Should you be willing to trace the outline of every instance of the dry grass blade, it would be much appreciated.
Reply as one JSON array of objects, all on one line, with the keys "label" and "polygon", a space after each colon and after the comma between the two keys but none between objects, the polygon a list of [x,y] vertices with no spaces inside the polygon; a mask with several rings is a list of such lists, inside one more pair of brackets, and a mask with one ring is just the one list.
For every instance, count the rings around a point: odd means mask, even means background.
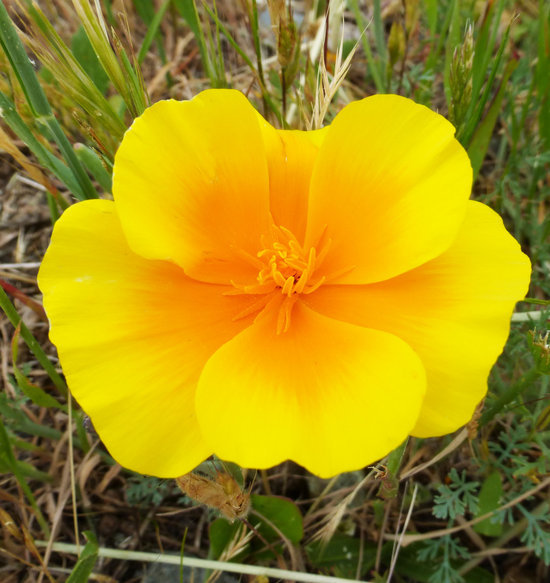
[{"label": "dry grass blade", "polygon": [[322,127],[330,105],[336,93],[342,84],[350,68],[353,57],[359,45],[358,40],[344,61],[342,62],[344,43],[343,24],[342,26],[342,33],[336,55],[334,67],[334,74],[329,74],[325,61],[325,56],[323,51],[321,51],[316,90],[312,115],[307,125],[308,130],[318,129]]},{"label": "dry grass blade", "polygon": [[[298,569],[301,564],[300,560],[292,543],[277,526],[277,525],[257,511],[252,510],[252,513],[257,516],[274,531],[278,535],[285,545],[291,558],[292,566],[293,570]],[[286,569],[287,567],[283,557],[280,554],[267,539],[263,537],[257,528],[252,525],[248,520],[242,519],[245,524],[251,529],[274,554],[281,569]]]},{"label": "dry grass blade", "polygon": [[66,44],[37,4],[33,3],[27,7],[20,3],[20,10],[28,20],[28,34],[19,33],[25,43],[51,73],[55,72],[55,84],[48,84],[47,89],[50,101],[59,103],[58,107],[62,110],[70,107],[73,111],[73,116],[87,133],[95,138],[96,145],[108,156],[112,157],[126,128],[123,121],[115,111],[112,105],[98,88],[75,56],[70,47]]},{"label": "dry grass blade", "polygon": [[357,494],[366,483],[374,476],[378,475],[378,470],[374,468],[356,485],[350,494],[349,494],[340,502],[336,506],[323,520],[324,523],[312,538],[312,540],[317,540],[324,544],[328,543],[336,531],[345,514],[348,507],[352,502]]},{"label": "dry grass blade", "polygon": [[[71,496],[71,463],[67,457],[63,469],[62,477],[56,502],[53,519],[52,518],[51,534],[45,550],[44,563],[48,565],[53,549],[54,543],[62,523],[63,512],[67,502]],[[43,579],[42,572],[37,583],[41,583]],[[61,441],[68,439],[68,432]],[[79,545],[76,545],[79,553],[80,549]]]},{"label": "dry grass blade", "polygon": [[[220,561],[230,561],[236,557],[247,548],[254,535],[253,531],[247,531],[245,524],[241,522],[241,524],[228,544],[221,554],[219,558]],[[213,571],[205,583],[214,583],[220,576],[223,571]]]},{"label": "dry grass blade", "polygon": [[402,544],[404,536],[411,518],[415,503],[418,487],[417,483],[415,485],[407,514],[401,533],[398,536],[397,543],[392,550],[392,556],[389,570],[387,578],[387,583],[390,583],[395,567],[396,566],[400,548]]},{"label": "dry grass blade", "polygon": [[[290,571],[263,566],[201,559],[177,555],[161,554],[157,553],[130,551],[99,547],[98,552],[98,557],[106,557],[128,561],[135,561],[179,565],[210,570],[217,570],[247,575],[268,577],[286,581],[298,581],[306,583],[353,583],[355,579],[295,571]],[[76,548],[75,544],[59,543],[54,543],[53,550],[57,552],[76,554]],[[43,546],[48,543],[37,541],[37,546]]]},{"label": "dry grass blade", "polygon": [[[9,295],[18,300],[36,313],[42,320],[47,321],[47,317],[43,307],[39,302],[28,296],[16,287],[0,278],[0,285]],[[35,282],[30,278],[22,278],[32,282]],[[0,276],[2,276],[4,272],[0,271]],[[10,273],[6,275],[10,278]]]},{"label": "dry grass blade", "polygon": [[446,446],[443,450],[426,462],[402,472],[398,479],[402,480],[409,478],[433,465],[448,455],[460,446],[468,436],[468,429],[465,428],[452,440],[450,444]]},{"label": "dry grass blade", "polygon": [[[45,575],[51,583],[55,583],[55,581],[44,564],[42,557],[35,544],[32,536],[24,524],[18,525],[8,512],[0,507],[0,523],[4,537],[3,544],[0,548],[0,552],[9,557],[25,565],[32,570],[41,570],[40,579]],[[24,547],[38,562],[40,566],[34,565],[22,557],[23,551]],[[15,543],[10,539],[15,539]]]},{"label": "dry grass blade", "polygon": [[5,532],[16,539],[21,540],[22,536],[16,524],[10,514],[0,507],[0,523]]},{"label": "dry grass blade", "polygon": [[67,396],[68,421],[67,428],[69,450],[68,455],[70,470],[70,487],[72,507],[74,536],[78,547],[80,537],[79,533],[77,503],[74,455],[73,432],[73,406],[71,393],[69,392]]},{"label": "dry grass blade", "polygon": [[99,60],[111,81],[123,99],[133,118],[140,115],[149,103],[149,98],[141,81],[141,75],[136,60],[132,67],[116,31],[112,30],[112,44],[107,32],[106,25],[104,21],[100,3],[96,2],[96,9],[95,13],[89,0],[73,0],[73,5]]},{"label": "dry grass blade", "polygon": [[51,193],[56,197],[60,195],[49,178],[18,148],[13,139],[8,135],[4,129],[0,125],[0,149],[8,153],[28,174],[33,180],[43,186],[45,190]]}]

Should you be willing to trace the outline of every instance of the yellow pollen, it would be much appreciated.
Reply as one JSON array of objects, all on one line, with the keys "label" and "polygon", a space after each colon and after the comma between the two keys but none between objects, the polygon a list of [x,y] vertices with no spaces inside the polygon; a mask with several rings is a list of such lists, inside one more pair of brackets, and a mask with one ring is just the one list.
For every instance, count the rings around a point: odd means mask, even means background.
[{"label": "yellow pollen", "polygon": [[[289,229],[273,226],[269,237],[262,237],[262,249],[254,256],[246,252],[239,253],[241,257],[259,270],[255,283],[249,282],[245,284],[232,282],[234,290],[227,292],[227,295],[239,295],[248,294],[256,296],[248,307],[235,316],[235,320],[261,311],[267,304],[278,305],[277,322],[277,334],[285,332],[290,328],[292,309],[295,302],[301,294],[310,294],[320,287],[326,280],[325,276],[315,275],[316,270],[324,259],[331,241],[324,232],[315,246],[305,250]],[[281,302],[271,302],[279,292],[284,298]]]},{"label": "yellow pollen", "polygon": [[274,240],[263,249],[257,253],[257,257],[265,262],[265,266],[259,271],[257,279],[259,285],[263,286],[271,281],[276,288],[280,288],[282,294],[289,297],[295,294],[309,294],[322,284],[321,278],[314,279],[317,253],[314,246],[306,253],[291,231],[283,227],[273,227],[273,233]]}]

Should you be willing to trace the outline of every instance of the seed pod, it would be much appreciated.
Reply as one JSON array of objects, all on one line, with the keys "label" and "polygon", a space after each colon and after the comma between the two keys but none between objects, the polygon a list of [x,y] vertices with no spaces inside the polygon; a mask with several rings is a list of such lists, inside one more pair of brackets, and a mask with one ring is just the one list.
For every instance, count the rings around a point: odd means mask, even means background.
[{"label": "seed pod", "polygon": [[449,114],[450,120],[458,129],[462,124],[471,101],[472,93],[472,76],[474,52],[473,25],[470,22],[466,27],[463,44],[455,49],[450,69],[449,81],[451,96],[451,106]]},{"label": "seed pod", "polygon": [[529,331],[528,338],[528,343],[538,371],[543,374],[550,374],[550,350],[549,337],[550,333],[548,330],[544,335],[534,332],[536,331]]}]

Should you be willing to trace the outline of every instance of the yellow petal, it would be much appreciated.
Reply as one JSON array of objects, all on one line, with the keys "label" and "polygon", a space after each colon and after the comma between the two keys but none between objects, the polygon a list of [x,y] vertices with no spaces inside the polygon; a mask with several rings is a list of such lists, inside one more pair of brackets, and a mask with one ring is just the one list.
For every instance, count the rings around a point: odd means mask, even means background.
[{"label": "yellow petal", "polygon": [[123,229],[131,247],[135,252],[147,258],[171,260],[182,266],[189,276],[212,283],[228,283],[232,279],[255,278],[255,270],[240,261],[234,250],[239,249],[254,254],[261,248],[260,237],[269,227],[269,187],[266,157],[256,111],[242,94],[233,90],[207,90],[190,101],[162,101],[155,104],[136,120],[126,134],[115,158],[113,185],[114,196]]},{"label": "yellow petal", "polygon": [[334,119],[318,154],[311,182],[306,246],[315,244],[327,226],[332,243],[323,268],[328,276],[345,271],[335,282],[363,284],[384,280],[416,267],[439,255],[450,246],[464,218],[472,180],[471,166],[465,151],[454,137],[454,127],[442,117],[425,107],[405,98],[393,95],[376,95],[348,105]]},{"label": "yellow petal", "polygon": [[469,421],[477,405],[487,391],[487,377],[492,366],[501,352],[509,333],[510,319],[515,303],[523,298],[528,288],[530,271],[530,260],[521,252],[518,244],[506,231],[499,216],[484,205],[470,200],[466,219],[453,245],[439,257],[414,270],[385,282],[363,286],[340,285],[324,286],[307,298],[309,306],[326,315],[348,322],[393,333],[406,341],[420,356],[427,372],[427,392],[419,419],[411,434],[424,437],[450,433]]},{"label": "yellow petal", "polygon": [[393,335],[336,321],[315,313],[298,302],[294,307],[290,329],[284,333],[276,335],[275,313],[263,313],[253,325],[220,348],[206,364],[199,381],[196,404],[199,422],[205,438],[220,457],[236,462],[245,467],[266,468],[290,458],[320,476],[325,477],[360,468],[384,456],[403,441],[415,424],[425,390],[425,374],[419,358],[408,345]]},{"label": "yellow petal", "polygon": [[273,220],[276,226],[282,226],[290,230],[296,237],[300,243],[304,242],[310,182],[313,168],[319,148],[326,134],[326,129],[307,132],[290,130],[277,130],[261,118],[260,124],[268,161],[269,172],[270,208]]},{"label": "yellow petal", "polygon": [[112,201],[95,200],[79,203],[69,208],[55,225],[52,241],[39,272],[39,285],[44,295],[44,304],[51,323],[51,340],[57,346],[61,363],[73,395],[90,416],[97,431],[112,455],[123,465],[138,472],[165,477],[174,477],[189,471],[213,452],[203,441],[195,416],[194,397],[198,377],[205,362],[218,347],[252,322],[248,318],[232,321],[235,314],[243,309],[251,299],[222,296],[227,287],[196,282],[186,276],[180,268],[168,262],[145,260],[130,250],[125,240]]}]

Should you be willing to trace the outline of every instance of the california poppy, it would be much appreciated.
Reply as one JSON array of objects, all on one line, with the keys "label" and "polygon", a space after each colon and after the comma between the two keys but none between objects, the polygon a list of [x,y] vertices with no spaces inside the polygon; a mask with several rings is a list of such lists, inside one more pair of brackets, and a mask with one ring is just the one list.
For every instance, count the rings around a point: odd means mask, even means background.
[{"label": "california poppy", "polygon": [[454,137],[454,127],[441,116],[400,96],[378,95],[348,105],[325,129],[309,132],[276,130],[263,119],[241,93],[231,90],[207,90],[188,102],[160,101],[148,109],[129,128],[115,157],[113,181],[114,201],[94,200],[76,203],[58,220],[38,277],[51,330],[69,386],[113,456],[126,468],[167,478],[185,474],[212,453],[246,467],[265,468],[290,458],[322,477],[360,468],[386,455],[410,434],[423,437],[446,434],[468,422],[487,389],[487,374],[505,344],[514,304],[526,294],[531,264],[494,211],[469,199],[473,175],[468,156]]}]

